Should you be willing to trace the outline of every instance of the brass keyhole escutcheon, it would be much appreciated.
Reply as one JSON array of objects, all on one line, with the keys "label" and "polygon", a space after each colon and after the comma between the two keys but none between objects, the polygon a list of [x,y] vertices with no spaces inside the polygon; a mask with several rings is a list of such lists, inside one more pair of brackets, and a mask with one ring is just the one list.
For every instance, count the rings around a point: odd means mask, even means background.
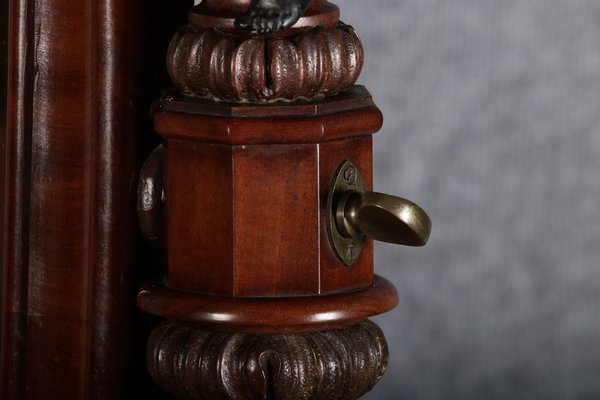
[{"label": "brass keyhole escutcheon", "polygon": [[424,210],[416,204],[408,200],[395,196],[375,192],[367,191],[366,183],[359,170],[350,160],[343,162],[337,170],[328,195],[327,206],[327,225],[330,243],[340,261],[347,266],[355,264],[359,258],[368,237],[380,241],[411,246],[421,246],[425,245],[429,237],[431,229],[431,220]]}]

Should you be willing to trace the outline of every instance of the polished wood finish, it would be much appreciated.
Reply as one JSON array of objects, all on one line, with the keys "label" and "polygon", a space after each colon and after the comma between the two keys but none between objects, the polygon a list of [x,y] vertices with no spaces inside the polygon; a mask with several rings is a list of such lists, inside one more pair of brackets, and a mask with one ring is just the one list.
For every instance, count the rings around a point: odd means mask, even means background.
[{"label": "polished wood finish", "polygon": [[[364,87],[353,86],[362,66],[362,46],[350,27],[345,38],[340,32],[343,27],[315,28],[320,17],[337,24],[337,10],[324,1],[313,1],[305,15],[308,22],[268,37],[252,37],[235,29],[233,20],[250,4],[246,0],[204,1],[190,13],[190,24],[174,36],[167,59],[169,71],[178,91],[168,90],[151,110],[154,126],[165,142],[164,181],[165,215],[145,213],[144,226],[166,226],[167,272],[163,277],[144,286],[138,294],[138,306],[149,313],[168,319],[154,331],[148,343],[147,363],[155,382],[178,398],[201,399],[257,398],[356,399],[369,390],[382,376],[388,359],[383,336],[366,318],[391,310],[397,303],[397,292],[391,283],[373,274],[373,244],[369,238],[356,262],[350,268],[335,254],[328,236],[332,211],[330,191],[339,167],[350,160],[364,177],[364,190],[372,188],[372,136],[382,125],[382,116]],[[291,38],[293,29],[308,30]],[[228,34],[205,30],[216,27]],[[294,102],[271,101],[283,98]]]},{"label": "polished wood finish", "polygon": [[142,287],[138,295],[138,305],[149,313],[185,324],[197,326],[216,331],[254,333],[306,332],[333,329],[355,324],[366,318],[389,311],[397,305],[398,298],[396,290],[390,282],[377,276],[373,284],[365,289],[318,296],[270,297],[240,298],[204,295],[170,289],[160,282],[149,283]]},{"label": "polished wood finish", "polygon": [[[126,299],[133,294],[133,252],[122,249],[133,247],[133,211],[131,200],[131,178],[136,174],[136,118],[135,109],[139,95],[135,85],[125,85],[138,67],[130,57],[136,50],[121,22],[135,12],[135,2],[122,3],[115,8],[113,2],[98,2],[95,8],[88,2],[58,2],[35,3],[20,1],[18,7],[13,7],[14,39],[20,42],[11,43],[11,57],[19,61],[11,64],[9,83],[9,170],[16,173],[10,177],[8,193],[8,235],[14,241],[7,246],[4,287],[12,291],[6,296],[3,350],[3,372],[5,381],[3,398],[85,398],[95,396],[101,398],[120,397],[131,361],[123,356],[118,364],[111,361],[114,354],[125,354],[131,345],[133,307]],[[35,47],[27,45],[33,29],[37,30]],[[12,351],[17,351],[17,359],[11,362]],[[15,344],[10,338],[17,335]]]},{"label": "polished wood finish", "polygon": [[143,330],[136,325],[135,290],[141,279],[135,219],[134,181],[140,166],[145,115],[148,106],[149,74],[144,73],[146,24],[142,10],[151,10],[143,1],[107,0],[90,1],[78,0],[10,0],[9,23],[8,113],[6,136],[6,184],[4,234],[0,394],[1,399],[113,399],[128,398],[143,370],[142,360],[136,358],[135,333],[145,336]]},{"label": "polished wood finish", "polygon": [[[324,106],[291,103],[277,106],[272,116],[268,114],[269,106],[236,109],[243,117],[210,114],[211,107],[190,106],[186,114],[183,108],[192,102],[180,101],[175,112],[169,110],[171,100],[165,100],[161,111],[155,114],[155,125],[166,141],[167,154],[166,171],[168,266],[168,282],[171,289],[234,297],[264,296],[316,295],[369,287],[373,281],[372,243],[368,242],[358,262],[350,268],[340,263],[330,246],[326,229],[328,191],[338,166],[349,158],[361,170],[370,188],[371,184],[371,134],[381,126],[381,115],[364,89],[358,88],[353,92],[345,94],[337,105],[335,98],[326,101]],[[227,131],[228,136],[218,138],[219,131]]]},{"label": "polished wood finish", "polygon": [[[8,47],[8,13],[9,11],[8,2],[5,1],[0,3],[0,210],[4,210],[5,198],[6,168],[7,108],[7,89]],[[3,250],[0,250],[0,282],[4,271]],[[2,319],[2,311],[3,287],[0,283],[0,322]],[[4,227],[4,212],[0,213],[0,227]],[[4,243],[4,229],[0,229],[0,243]]]},{"label": "polished wood finish", "polygon": [[[172,20],[157,3],[171,9],[183,9],[192,2],[148,2],[125,0],[10,0],[10,26],[3,239],[0,389],[1,399],[108,399],[161,397],[160,391],[143,379],[142,357],[135,352],[150,333],[144,319],[134,312],[135,289],[164,258],[147,248],[141,250],[135,225],[135,183],[142,157],[158,140],[145,137],[145,111],[157,96],[156,83],[166,76],[161,69],[167,42],[155,26]],[[339,162],[352,159],[371,185],[371,135],[381,127],[382,116],[364,89],[356,88],[327,99],[335,90],[324,90],[315,101],[240,105],[177,97],[169,93],[152,113],[156,129],[166,140],[167,244],[167,274],[140,292],[138,301],[143,310],[173,320],[160,326],[150,342],[151,354],[163,347],[165,358],[151,358],[149,365],[159,383],[168,365],[172,367],[168,390],[182,394],[179,379],[197,371],[197,363],[178,362],[201,356],[203,361],[217,360],[218,345],[193,353],[208,340],[234,340],[246,349],[245,340],[262,344],[255,353],[268,364],[258,365],[251,391],[273,395],[289,389],[288,381],[309,382],[307,377],[274,370],[276,360],[283,360],[310,374],[311,384],[297,388],[311,398],[358,397],[380,378],[387,360],[384,338],[363,319],[394,307],[398,296],[390,283],[374,277],[370,241],[356,266],[344,267],[330,249],[326,233],[326,192]],[[279,34],[285,36],[319,23],[332,29],[338,21],[338,9],[324,1],[314,0],[297,27]],[[225,391],[240,399],[246,389],[233,381],[223,382]],[[235,363],[242,351],[225,354],[218,364]],[[248,332],[244,334],[221,334],[202,331],[206,329]],[[347,376],[330,367],[338,360]],[[200,396],[218,399],[208,387]],[[258,338],[256,332],[283,333]],[[223,4],[206,0],[205,6]]]}]

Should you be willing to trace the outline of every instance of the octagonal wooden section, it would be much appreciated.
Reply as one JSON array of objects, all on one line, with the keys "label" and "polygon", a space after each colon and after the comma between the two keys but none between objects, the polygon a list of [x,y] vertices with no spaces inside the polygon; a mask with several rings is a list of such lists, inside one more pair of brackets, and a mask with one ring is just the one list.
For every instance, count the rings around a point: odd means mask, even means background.
[{"label": "octagonal wooden section", "polygon": [[372,244],[369,240],[358,262],[353,267],[346,267],[336,257],[329,244],[326,225],[326,201],[329,187],[338,166],[349,159],[360,169],[370,188],[372,172],[372,135],[381,125],[381,114],[363,91],[353,99],[351,95],[323,104],[298,103],[244,107],[223,105],[218,109],[212,104],[205,110],[195,101],[184,113],[185,99],[176,104],[165,104],[155,116],[156,128],[166,140],[167,152],[166,176],[168,259],[168,284],[171,289],[234,297],[300,296],[340,292],[368,287],[373,283],[373,261]]}]

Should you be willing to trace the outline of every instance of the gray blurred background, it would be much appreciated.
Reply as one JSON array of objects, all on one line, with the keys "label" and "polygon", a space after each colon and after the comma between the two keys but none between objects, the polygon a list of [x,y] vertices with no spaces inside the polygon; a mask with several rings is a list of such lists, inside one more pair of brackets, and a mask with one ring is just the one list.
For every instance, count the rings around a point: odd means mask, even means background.
[{"label": "gray blurred background", "polygon": [[382,131],[375,136],[375,189],[415,200],[431,214],[434,230],[426,248],[412,249],[380,244],[376,248],[376,271],[396,283],[400,297],[399,308],[374,320],[384,329],[390,346],[390,367],[381,382],[365,399],[449,400],[600,399],[600,0],[333,0],[341,7],[343,20],[353,25],[361,35],[366,51],[366,64],[360,82],[368,87],[386,119]]}]

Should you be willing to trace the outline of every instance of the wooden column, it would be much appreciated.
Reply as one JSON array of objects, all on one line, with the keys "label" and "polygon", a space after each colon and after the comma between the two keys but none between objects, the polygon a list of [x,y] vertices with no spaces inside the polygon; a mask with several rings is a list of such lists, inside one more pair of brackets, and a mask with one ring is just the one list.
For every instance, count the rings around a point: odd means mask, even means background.
[{"label": "wooden column", "polygon": [[154,97],[158,91],[151,93],[153,68],[146,60],[151,57],[153,36],[146,2],[133,0],[9,0],[8,103],[6,133],[3,276],[0,394],[1,399],[120,399],[135,393],[136,376],[144,369],[140,360],[136,360],[134,332],[140,333],[139,341],[145,341],[146,334],[136,331],[135,289],[144,275],[140,268],[135,215],[135,182],[143,153],[143,132],[147,127],[148,96]]}]

